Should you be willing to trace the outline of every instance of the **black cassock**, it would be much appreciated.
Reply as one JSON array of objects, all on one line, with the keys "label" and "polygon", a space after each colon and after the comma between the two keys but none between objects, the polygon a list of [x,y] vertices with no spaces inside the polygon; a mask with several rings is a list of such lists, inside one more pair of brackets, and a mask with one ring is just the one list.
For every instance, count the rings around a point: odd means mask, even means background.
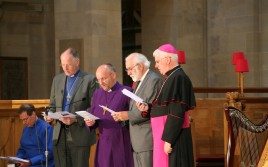
[{"label": "black cassock", "polygon": [[180,66],[176,66],[176,67],[166,73],[166,79],[155,100],[152,105],[151,112],[153,130],[154,132],[154,128],[159,128],[160,124],[153,125],[153,119],[161,117],[166,115],[166,121],[164,124],[161,140],[172,144],[172,153],[168,157],[168,161],[169,167],[193,167],[194,165],[193,149],[191,131],[189,125],[189,116],[187,111],[194,108],[196,105],[194,93],[191,81]]}]

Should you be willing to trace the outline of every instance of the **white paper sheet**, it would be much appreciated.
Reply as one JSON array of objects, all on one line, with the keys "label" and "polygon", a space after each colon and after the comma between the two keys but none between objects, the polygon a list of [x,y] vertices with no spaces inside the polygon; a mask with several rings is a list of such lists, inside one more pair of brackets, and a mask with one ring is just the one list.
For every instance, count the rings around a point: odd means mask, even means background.
[{"label": "white paper sheet", "polygon": [[22,159],[17,157],[7,156],[8,157],[0,156],[0,159],[2,159],[14,162],[29,162],[29,160]]},{"label": "white paper sheet", "polygon": [[[50,118],[55,119],[66,118],[70,117],[68,118],[75,118],[77,117],[73,114],[68,112],[64,112],[60,111],[61,112],[53,112],[55,113],[51,112],[48,112],[48,113],[47,117]],[[43,113],[42,111],[42,115],[45,116],[46,116],[44,111]]]},{"label": "white paper sheet", "polygon": [[99,119],[99,118],[86,111],[77,111],[76,113],[82,117],[90,120],[95,120]]},{"label": "white paper sheet", "polygon": [[112,114],[116,113],[116,112],[102,105],[99,105],[100,107],[109,112]]},{"label": "white paper sheet", "polygon": [[137,102],[144,103],[143,99],[133,93],[126,89],[123,89],[122,92],[123,94],[129,97],[135,101]]}]

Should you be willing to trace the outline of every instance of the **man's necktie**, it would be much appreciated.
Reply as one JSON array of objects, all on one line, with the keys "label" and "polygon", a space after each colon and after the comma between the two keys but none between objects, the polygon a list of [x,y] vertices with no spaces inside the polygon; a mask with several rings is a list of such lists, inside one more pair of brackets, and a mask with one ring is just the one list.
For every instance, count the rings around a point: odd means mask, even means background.
[{"label": "man's necktie", "polygon": [[140,81],[136,81],[135,88],[134,86],[133,92],[135,93],[139,85]]}]

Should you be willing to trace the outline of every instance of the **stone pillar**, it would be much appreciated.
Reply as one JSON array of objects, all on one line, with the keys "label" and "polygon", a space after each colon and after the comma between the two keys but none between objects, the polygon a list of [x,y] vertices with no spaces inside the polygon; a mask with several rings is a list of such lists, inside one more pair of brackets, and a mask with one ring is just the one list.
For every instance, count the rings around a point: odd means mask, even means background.
[{"label": "stone pillar", "polygon": [[[106,63],[112,63],[116,67],[118,75],[118,80],[122,83],[122,60],[121,17],[121,1],[119,0],[108,1],[100,0],[97,1],[93,0],[81,0],[77,1],[69,0],[54,1],[55,5],[55,48],[56,55],[55,59],[56,63],[56,68],[60,64],[59,57],[62,51],[69,47],[75,47],[80,52],[81,62],[81,69],[95,75],[96,68],[101,64]],[[59,74],[60,68],[57,68],[55,72]]]},{"label": "stone pillar", "polygon": [[[235,1],[227,0],[217,0],[219,1],[207,0],[196,1],[192,0],[168,0],[164,1],[160,0],[151,1],[147,0],[141,0],[142,22],[142,46],[143,52],[153,60],[152,53],[158,46],[164,43],[171,43],[179,50],[184,50],[186,54],[187,63],[182,66],[193,82],[194,87],[235,87],[237,84],[237,75],[232,64],[232,54],[236,51],[241,51],[245,53],[245,57],[249,60],[250,72],[245,74],[245,87],[268,87],[267,77],[264,77],[267,72],[268,60],[267,52],[268,48],[268,34],[267,13],[268,5],[267,1],[263,0],[257,1],[247,1],[239,0]],[[224,97],[224,93],[215,94],[198,94],[198,97]]]},{"label": "stone pillar", "polygon": [[152,62],[152,66],[155,65],[153,56],[152,55],[153,51],[162,44],[169,43],[173,44],[177,50],[184,50],[186,54],[186,58],[187,64],[181,65],[192,80],[196,87],[207,87],[207,79],[206,34],[205,30],[206,26],[205,12],[206,6],[205,1],[183,0],[165,0],[167,1],[157,0],[153,1],[147,0],[141,0],[142,22],[142,46],[143,52],[149,57]]}]

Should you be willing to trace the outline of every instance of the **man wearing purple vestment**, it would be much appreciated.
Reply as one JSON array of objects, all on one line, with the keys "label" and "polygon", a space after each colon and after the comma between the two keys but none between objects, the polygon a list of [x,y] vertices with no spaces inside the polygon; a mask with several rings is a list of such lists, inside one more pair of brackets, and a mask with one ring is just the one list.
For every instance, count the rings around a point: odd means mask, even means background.
[{"label": "man wearing purple vestment", "polygon": [[101,88],[95,91],[93,96],[92,105],[90,109],[90,113],[100,118],[97,121],[85,119],[86,125],[92,128],[98,127],[99,131],[99,139],[97,145],[95,156],[94,167],[133,167],[133,160],[131,148],[130,136],[128,127],[127,123],[116,120],[113,119],[111,113],[100,107],[100,105],[108,108],[116,112],[119,111],[128,111],[130,99],[121,92],[124,89],[133,90],[131,88],[123,85],[116,81],[116,71],[113,65],[109,64],[103,64],[98,67],[96,72],[96,76]]}]

